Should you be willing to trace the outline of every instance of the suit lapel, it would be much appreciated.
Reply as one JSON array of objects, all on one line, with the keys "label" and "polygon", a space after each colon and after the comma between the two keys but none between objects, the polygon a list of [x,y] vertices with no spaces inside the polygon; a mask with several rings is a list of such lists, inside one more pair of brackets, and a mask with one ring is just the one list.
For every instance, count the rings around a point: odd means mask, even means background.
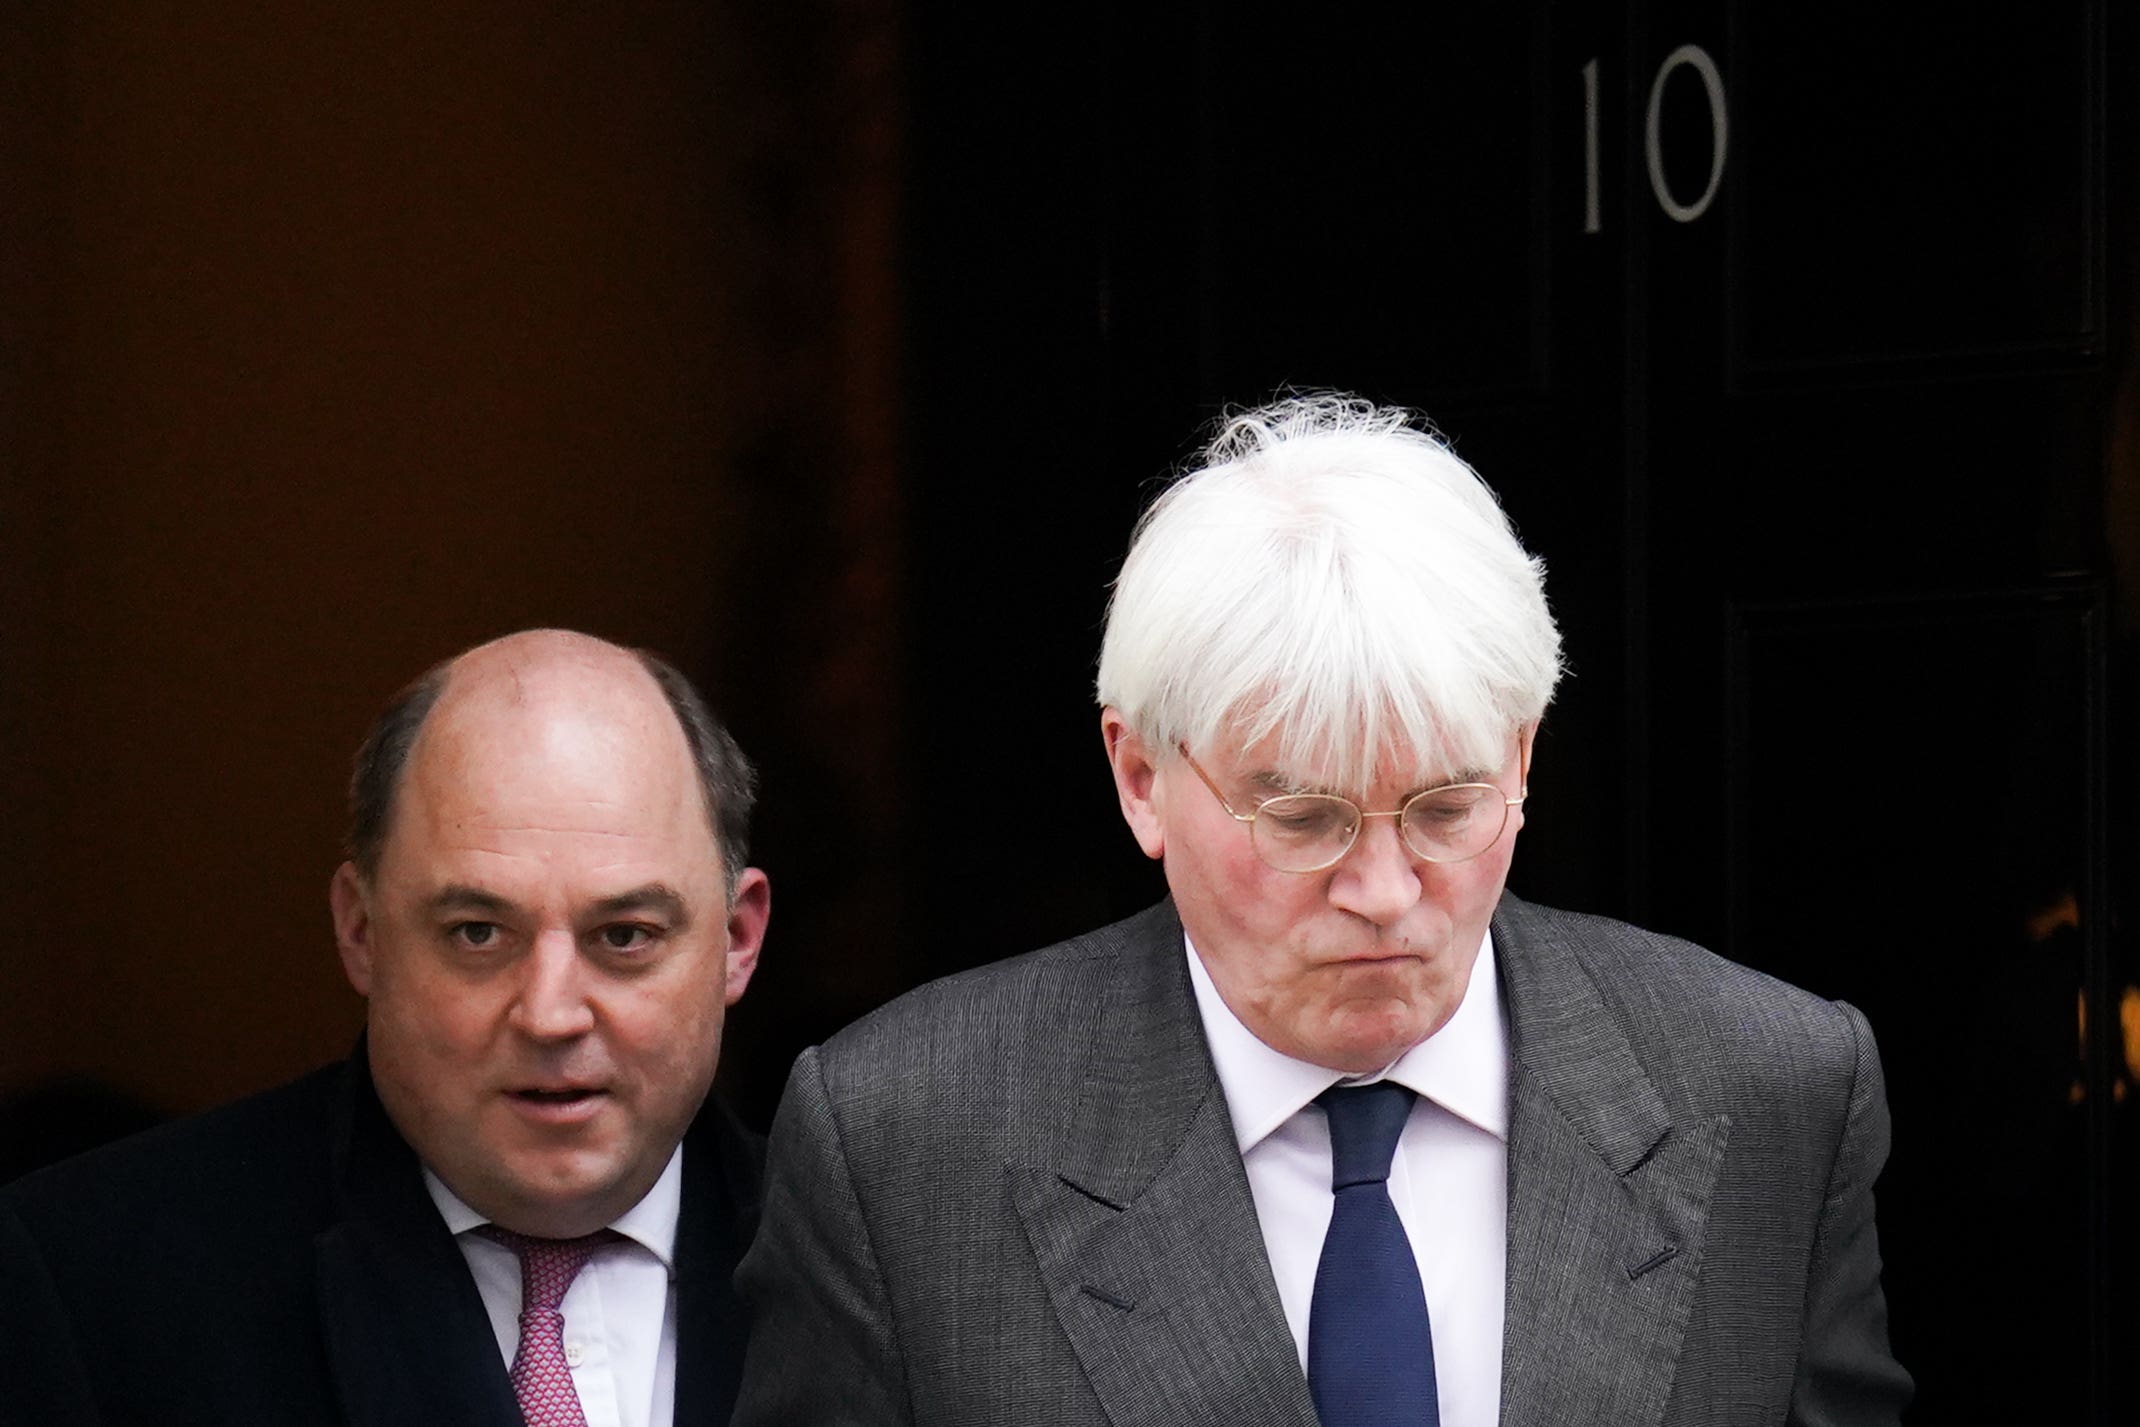
[{"label": "suit lapel", "polygon": [[1506,896],[1494,920],[1495,945],[1508,999],[1513,1038],[1502,1410],[1503,1427],[1542,1427],[1572,1421],[1646,1426],[1658,1422],[1668,1398],[1701,1260],[1709,1197],[1729,1129],[1728,1119],[1675,1124],[1577,957],[1564,920]]},{"label": "suit lapel", "polygon": [[1195,1011],[1178,920],[1166,903],[1128,925],[1123,942],[1093,962],[1083,1088],[1052,1162],[1009,1166],[1011,1192],[1060,1323],[1114,1427],[1225,1421],[1290,1422],[1313,1427],[1315,1418],[1267,1261],[1241,1159]]},{"label": "suit lapel", "polygon": [[423,1421],[518,1427],[520,1416],[487,1314],[460,1251],[424,1190],[416,1157],[391,1126],[375,1097],[361,1044],[350,1063],[344,1122],[335,1127],[335,1160],[341,1215],[316,1241],[319,1310],[331,1372],[348,1427],[397,1427]]},{"label": "suit lapel", "polygon": [[759,1205],[759,1168],[763,1148],[717,1104],[709,1100],[685,1140],[683,1193],[676,1244],[677,1341],[674,1427],[721,1427],[730,1420],[740,1381],[746,1338],[747,1317],[731,1282],[735,1267],[754,1229]]},{"label": "suit lapel", "polygon": [[[1178,924],[1165,906],[1132,924],[1123,944],[1095,967],[1085,1086],[1053,1162],[1010,1166],[1012,1196],[1064,1330],[1114,1427],[1224,1420],[1315,1422],[1271,1276],[1241,1162],[1189,990]],[[1662,1418],[1699,1271],[1710,1194],[1730,1127],[1727,1119],[1675,1124],[1580,962],[1561,920],[1508,896],[1493,925],[1513,1030],[1502,1420],[1506,1427],[1552,1427],[1570,1420],[1647,1427]]]}]

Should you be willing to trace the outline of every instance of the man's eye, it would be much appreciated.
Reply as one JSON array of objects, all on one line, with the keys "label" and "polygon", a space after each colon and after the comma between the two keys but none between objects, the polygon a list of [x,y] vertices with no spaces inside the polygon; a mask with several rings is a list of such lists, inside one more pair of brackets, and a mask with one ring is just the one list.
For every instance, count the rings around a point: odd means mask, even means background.
[{"label": "man's eye", "polygon": [[455,925],[449,929],[449,936],[461,945],[471,948],[484,948],[495,944],[499,934],[499,929],[496,924],[484,922],[464,922]]},{"label": "man's eye", "polygon": [[600,929],[597,935],[604,948],[616,951],[633,951],[642,949],[651,943],[655,937],[651,929],[638,924],[613,924]]},{"label": "man's eye", "polygon": [[1329,799],[1304,795],[1277,798],[1264,803],[1258,817],[1268,823],[1269,832],[1289,838],[1317,838],[1341,833],[1349,828],[1351,819],[1348,806]]}]

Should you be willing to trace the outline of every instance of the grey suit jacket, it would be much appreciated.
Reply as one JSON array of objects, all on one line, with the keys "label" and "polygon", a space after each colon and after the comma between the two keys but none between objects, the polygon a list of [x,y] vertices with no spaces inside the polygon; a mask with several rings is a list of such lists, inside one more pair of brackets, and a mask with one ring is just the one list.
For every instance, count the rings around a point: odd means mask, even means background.
[{"label": "grey suit jacket", "polygon": [[[1177,918],[1165,902],[1136,918],[1039,952],[920,988],[797,1060],[773,1133],[761,1231],[738,1276],[754,1315],[738,1424],[1314,1424],[1315,1416],[1265,1256],[1245,1174],[1194,1006]],[[1888,1125],[1878,1059],[1863,1017],[1683,943],[1505,897],[1493,930],[1513,1035],[1502,1422],[1518,1427],[1588,1424],[1872,1424],[1895,1422],[1910,1382],[1888,1353],[1871,1190],[1887,1151]]]}]

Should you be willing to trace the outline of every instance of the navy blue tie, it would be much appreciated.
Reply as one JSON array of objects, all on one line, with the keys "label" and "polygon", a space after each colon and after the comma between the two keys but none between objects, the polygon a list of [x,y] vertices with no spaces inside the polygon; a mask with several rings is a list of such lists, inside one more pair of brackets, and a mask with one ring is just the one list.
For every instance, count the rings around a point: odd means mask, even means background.
[{"label": "navy blue tie", "polygon": [[1333,1164],[1333,1212],[1316,1272],[1309,1319],[1308,1378],[1321,1427],[1439,1427],[1439,1411],[1429,1318],[1416,1260],[1386,1186],[1394,1151],[1415,1099],[1412,1091],[1387,1081],[1359,1087],[1334,1087],[1317,1098],[1329,1117]]}]

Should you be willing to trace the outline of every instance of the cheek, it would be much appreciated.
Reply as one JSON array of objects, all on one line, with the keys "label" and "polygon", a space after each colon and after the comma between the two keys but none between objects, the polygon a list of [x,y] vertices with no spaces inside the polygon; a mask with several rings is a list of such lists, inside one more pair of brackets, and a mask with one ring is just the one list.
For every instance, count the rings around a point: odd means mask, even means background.
[{"label": "cheek", "polygon": [[606,1023],[613,1052],[658,1077],[682,1072],[687,1076],[711,1064],[717,1055],[724,1014],[724,976],[721,962],[704,963],[656,983],[641,983],[622,988],[610,1001]]},{"label": "cheek", "polygon": [[1499,899],[1512,863],[1513,839],[1505,838],[1502,842],[1480,858],[1451,870],[1461,873],[1460,894],[1468,903],[1482,907],[1489,912]]},{"label": "cheek", "polygon": [[497,989],[445,975],[439,968],[398,954],[379,960],[367,1017],[374,1039],[386,1042],[396,1057],[439,1064],[470,1060],[487,1048],[505,1014],[506,996]]},{"label": "cheek", "polygon": [[1262,926],[1296,916],[1301,908],[1319,899],[1317,876],[1291,876],[1272,870],[1257,857],[1248,841],[1237,829],[1227,828],[1234,836],[1207,840],[1194,846],[1189,855],[1194,878],[1206,888],[1222,914]]},{"label": "cheek", "polygon": [[1325,876],[1294,876],[1272,870],[1259,859],[1241,829],[1230,826],[1195,837],[1175,837],[1169,841],[1165,866],[1169,885],[1181,902],[1195,904],[1207,926],[1225,930],[1227,940],[1259,951],[1235,967],[1235,975],[1245,980],[1274,981],[1289,975],[1283,949],[1315,936],[1315,928],[1331,913]]}]

